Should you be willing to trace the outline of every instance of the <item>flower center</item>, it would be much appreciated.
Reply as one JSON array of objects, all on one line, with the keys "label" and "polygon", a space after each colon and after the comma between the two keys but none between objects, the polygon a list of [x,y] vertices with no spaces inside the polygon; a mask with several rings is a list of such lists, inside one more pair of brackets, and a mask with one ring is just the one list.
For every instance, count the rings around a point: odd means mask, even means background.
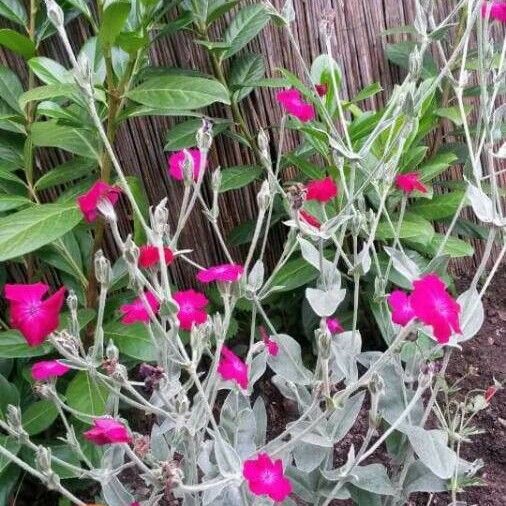
[{"label": "flower center", "polygon": [[262,471],[261,476],[262,481],[267,484],[271,484],[275,481],[276,477],[275,473],[272,470],[269,469]]}]

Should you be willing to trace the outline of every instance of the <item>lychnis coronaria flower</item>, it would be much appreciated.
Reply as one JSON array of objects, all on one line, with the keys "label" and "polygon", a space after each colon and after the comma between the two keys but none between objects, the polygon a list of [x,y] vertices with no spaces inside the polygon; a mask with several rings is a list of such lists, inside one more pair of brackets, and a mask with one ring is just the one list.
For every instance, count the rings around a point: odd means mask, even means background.
[{"label": "lychnis coronaria flower", "polygon": [[51,296],[43,300],[43,297],[49,289],[48,285],[39,282],[32,284],[6,284],[4,289],[5,297],[10,302],[10,322],[13,328],[19,330],[26,340],[29,346],[37,346],[43,343],[47,336],[57,329],[59,325],[59,318],[65,295],[65,288],[61,288]]},{"label": "lychnis coronaria flower", "polygon": [[427,193],[427,188],[420,180],[420,175],[416,172],[410,172],[397,175],[395,179],[395,184],[397,188],[407,194],[412,192],[416,190],[422,193]]},{"label": "lychnis coronaria flower", "polygon": [[487,14],[487,12],[490,12],[490,18],[501,22],[506,23],[506,2],[503,0],[495,0],[491,2],[484,1],[482,5],[482,15],[484,18]]},{"label": "lychnis coronaria flower", "polygon": [[267,453],[260,453],[256,459],[250,459],[245,461],[243,465],[243,477],[247,480],[250,491],[255,495],[261,496],[265,495],[274,501],[281,502],[285,500],[292,492],[292,485],[289,479],[284,476],[282,459],[272,460]]},{"label": "lychnis coronaria flower", "polygon": [[94,419],[92,428],[84,433],[85,438],[95,444],[100,446],[108,444],[126,443],[130,443],[132,438],[128,430],[124,424],[112,418],[104,417],[102,418]]},{"label": "lychnis coronaria flower", "polygon": [[70,368],[57,360],[49,360],[47,361],[40,361],[35,363],[31,368],[31,375],[35,381],[45,381],[49,379],[56,378],[62,376],[68,372]]},{"label": "lychnis coronaria flower", "polygon": [[328,202],[337,196],[338,192],[338,188],[336,184],[332,179],[332,178],[328,176],[322,179],[310,181],[307,185],[307,200],[315,200],[324,203]]},{"label": "lychnis coronaria flower", "polygon": [[[150,319],[148,308],[140,296],[132,302],[121,306],[120,311],[122,314],[122,323],[128,325],[136,323],[148,323]],[[150,292],[145,292],[145,298],[154,315],[159,311],[160,304],[156,296]]]},{"label": "lychnis coronaria flower", "polygon": [[[168,171],[170,176],[177,180],[184,180],[184,174],[183,169],[186,157],[184,149],[180,151],[175,152],[170,155],[168,159]],[[192,163],[193,179],[197,180],[200,174],[202,159],[202,155],[199,149],[194,148],[186,150],[188,154]],[[201,168],[205,169],[205,166]]]},{"label": "lychnis coronaria flower", "polygon": [[461,307],[449,294],[443,281],[435,274],[429,274],[413,282],[413,291],[410,295],[400,290],[396,290],[389,295],[388,302],[392,309],[392,320],[399,325],[405,325],[415,317],[426,325],[432,327],[433,333],[439,343],[444,344],[448,342],[452,333],[461,333],[459,321]]},{"label": "lychnis coronaria flower", "polygon": [[312,105],[304,101],[299,90],[292,88],[293,89],[282,90],[276,93],[276,97],[278,101],[282,106],[286,112],[297,118],[302,122],[307,122],[315,119],[315,110]]},{"label": "lychnis coronaria flower", "polygon": [[[159,264],[160,257],[158,247],[150,244],[146,244],[139,248],[139,257],[138,261],[139,267],[146,269],[155,266]],[[174,255],[171,249],[167,247],[163,247],[164,261],[166,265],[171,264],[174,258]]]},{"label": "lychnis coronaria flower", "polygon": [[242,360],[229,349],[227,347],[223,346],[221,354],[221,358],[218,367],[218,372],[224,380],[230,380],[235,382],[245,390],[248,386],[248,367]]},{"label": "lychnis coronaria flower", "polygon": [[191,330],[193,324],[203,324],[207,319],[206,307],[208,303],[208,300],[205,295],[192,289],[184,291],[180,291],[173,294],[173,298],[179,306],[177,316],[181,328],[185,330]]},{"label": "lychnis coronaria flower", "polygon": [[241,265],[233,264],[223,264],[219,265],[216,265],[200,271],[197,275],[197,279],[202,283],[221,282],[237,282],[242,275],[245,269]]},{"label": "lychnis coronaria flower", "polygon": [[119,187],[109,185],[103,181],[96,181],[88,192],[77,198],[78,205],[87,222],[92,222],[96,220],[99,214],[99,210],[98,207],[101,200],[105,200],[109,201],[111,205],[115,205],[119,198],[121,191]]}]

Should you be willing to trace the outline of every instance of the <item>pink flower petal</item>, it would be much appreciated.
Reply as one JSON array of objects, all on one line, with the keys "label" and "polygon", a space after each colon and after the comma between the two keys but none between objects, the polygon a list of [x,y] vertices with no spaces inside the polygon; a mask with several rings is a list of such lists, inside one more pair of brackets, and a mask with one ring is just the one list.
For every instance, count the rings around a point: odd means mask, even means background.
[{"label": "pink flower petal", "polygon": [[307,185],[307,200],[314,200],[325,203],[335,198],[338,194],[338,188],[335,182],[330,177],[326,177],[323,179],[310,181]]},{"label": "pink flower petal", "polygon": [[[185,160],[185,155],[184,150],[180,150],[182,151],[175,152],[170,155],[168,159],[168,171],[171,177],[175,179],[180,181],[184,179],[183,169],[183,165]],[[189,154],[193,161],[193,176],[194,180],[197,180],[200,174],[201,156],[200,150],[194,148],[186,150]]]},{"label": "pink flower petal", "polygon": [[37,362],[32,366],[31,371],[32,377],[37,381],[44,381],[48,379],[62,376],[68,372],[70,368],[64,364],[56,360],[52,360],[48,361],[41,361]]}]

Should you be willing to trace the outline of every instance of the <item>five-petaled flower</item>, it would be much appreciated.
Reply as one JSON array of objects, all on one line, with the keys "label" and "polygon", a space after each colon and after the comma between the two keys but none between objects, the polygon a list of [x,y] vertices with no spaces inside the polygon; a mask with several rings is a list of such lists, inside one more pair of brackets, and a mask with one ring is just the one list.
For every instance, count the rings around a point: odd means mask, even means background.
[{"label": "five-petaled flower", "polygon": [[266,349],[269,355],[273,356],[277,356],[279,352],[279,347],[278,343],[271,338],[264,327],[260,325],[259,330],[259,331]]},{"label": "five-petaled flower", "polygon": [[218,367],[218,372],[224,380],[231,380],[235,382],[244,389],[247,389],[248,385],[248,367],[241,359],[225,346],[223,346],[220,361]]},{"label": "five-petaled flower", "polygon": [[277,92],[276,97],[278,101],[286,111],[293,116],[297,117],[302,122],[308,122],[315,119],[315,110],[312,105],[304,101],[299,90],[292,88],[293,89],[288,89]]},{"label": "five-petaled flower", "polygon": [[326,324],[328,329],[331,334],[335,334],[342,333],[344,330],[342,326],[340,321],[335,318],[329,317],[327,318],[326,319]]},{"label": "five-petaled flower", "polygon": [[13,328],[19,330],[26,340],[29,346],[37,346],[43,343],[47,336],[59,327],[59,318],[65,295],[65,288],[61,288],[51,296],[44,300],[42,299],[49,289],[49,285],[39,282],[32,284],[6,284],[4,289],[5,297],[10,302],[10,322]]},{"label": "five-petaled flower", "polygon": [[110,185],[103,181],[100,180],[95,182],[88,192],[78,197],[77,200],[78,205],[86,221],[90,223],[96,220],[99,214],[99,205],[102,200],[108,200],[113,207],[118,201],[121,191],[119,187]]},{"label": "five-petaled flower", "polygon": [[[130,303],[124,304],[120,307],[120,311],[122,314],[122,323],[128,325],[136,323],[148,323],[150,319],[150,314],[142,298],[140,296]],[[156,296],[147,290],[144,294],[146,300],[153,313],[156,314],[159,310],[160,304]]]},{"label": "five-petaled flower", "polygon": [[481,11],[484,18],[487,14],[487,12],[490,12],[490,18],[501,22],[506,23],[506,2],[502,0],[496,0],[491,2],[492,6],[488,1],[483,2]]},{"label": "five-petaled flower", "polygon": [[335,198],[338,194],[338,188],[336,184],[331,177],[328,176],[322,179],[310,181],[307,185],[307,200],[315,200],[320,202],[325,203]]},{"label": "five-petaled flower", "polygon": [[181,328],[185,330],[191,330],[193,324],[203,324],[207,319],[207,314],[205,309],[208,303],[208,300],[205,295],[192,289],[184,291],[180,291],[173,294],[173,298],[179,306],[177,316]]},{"label": "five-petaled flower", "polygon": [[112,418],[106,417],[94,419],[92,428],[83,433],[85,438],[95,444],[100,446],[108,444],[126,443],[130,443],[132,439],[128,430],[124,424]]},{"label": "five-petaled flower", "polygon": [[201,270],[197,275],[197,279],[203,283],[210,283],[215,281],[220,282],[235,282],[239,280],[244,271],[243,266],[235,264],[221,264]]},{"label": "five-petaled flower", "polygon": [[396,290],[389,295],[388,301],[392,309],[392,320],[399,325],[405,325],[415,317],[426,325],[432,327],[433,333],[439,343],[444,344],[448,342],[452,333],[461,333],[459,321],[461,307],[449,294],[443,281],[435,274],[429,274],[413,282],[413,292],[409,295],[400,290]]},{"label": "five-petaled flower", "polygon": [[49,379],[56,378],[62,376],[68,372],[70,368],[57,360],[49,360],[47,361],[41,361],[34,363],[31,369],[31,375],[35,381],[45,381]]},{"label": "five-petaled flower", "polygon": [[253,494],[258,496],[265,495],[274,501],[281,502],[285,500],[292,492],[292,485],[289,479],[284,476],[283,464],[281,459],[273,460],[265,453],[260,453],[256,459],[250,459],[245,461],[243,465],[243,475],[248,483],[249,489]]},{"label": "five-petaled flower", "polygon": [[[145,244],[147,245],[142,245],[139,249],[139,257],[138,261],[139,267],[146,269],[158,265],[160,257],[158,247],[150,244]],[[163,249],[164,256],[164,260],[166,265],[170,265],[174,259],[174,255],[171,249],[165,246]]]},{"label": "five-petaled flower", "polygon": [[408,173],[398,174],[395,179],[395,184],[397,188],[405,193],[410,193],[416,190],[422,193],[427,193],[427,187],[420,181],[420,177],[419,173],[415,172],[410,172]]},{"label": "five-petaled flower", "polygon": [[[175,152],[170,155],[168,159],[168,171],[170,176],[177,180],[183,180],[184,176],[183,167],[186,159],[185,150],[180,150],[182,151]],[[207,167],[201,167],[202,161],[202,155],[199,149],[194,148],[186,150],[192,162],[193,179],[197,180],[200,174],[201,169],[205,169]]]}]

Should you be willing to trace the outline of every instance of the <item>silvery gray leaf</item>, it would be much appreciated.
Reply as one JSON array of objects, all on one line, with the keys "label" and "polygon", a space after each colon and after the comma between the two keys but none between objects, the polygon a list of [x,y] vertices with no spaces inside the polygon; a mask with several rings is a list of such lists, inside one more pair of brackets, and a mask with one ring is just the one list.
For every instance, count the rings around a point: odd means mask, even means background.
[{"label": "silvery gray leaf", "polygon": [[361,351],[362,341],[360,332],[357,329],[355,332],[349,331],[340,333],[333,336],[331,345],[332,353],[330,363],[330,370],[338,375],[342,374],[345,379],[345,383],[348,384],[358,379],[357,359]]},{"label": "silvery gray leaf", "polygon": [[217,464],[221,474],[225,477],[234,476],[242,469],[242,463],[240,457],[232,446],[222,438],[218,440],[214,434],[214,451]]},{"label": "silvery gray leaf", "polygon": [[272,338],[279,345],[279,353],[275,356],[269,355],[267,359],[268,364],[274,372],[287,380],[297,384],[306,385],[310,383],[312,379],[312,373],[304,365],[302,361],[301,350],[300,344],[291,337],[285,334],[277,334]]},{"label": "silvery gray leaf", "polygon": [[368,273],[371,267],[371,263],[372,263],[368,245],[365,242],[362,249],[357,256],[357,265],[360,266],[360,271],[363,276]]},{"label": "silvery gray leaf", "polygon": [[461,329],[462,333],[455,336],[455,341],[458,343],[464,342],[475,336],[481,328],[484,322],[485,314],[483,304],[476,289],[470,288],[459,296],[457,300],[461,308]]},{"label": "silvery gray leaf", "polygon": [[266,368],[267,360],[267,354],[265,349],[264,349],[254,357],[251,363],[250,369],[249,388],[252,388],[257,381],[262,377],[265,372]]},{"label": "silvery gray leaf", "polygon": [[468,182],[468,186],[466,195],[478,219],[485,223],[492,223],[496,215],[493,202],[480,188]]},{"label": "silvery gray leaf", "polygon": [[446,481],[435,475],[421,460],[417,460],[411,464],[408,470],[404,484],[404,490],[406,494],[410,494],[414,492],[426,492],[431,493],[444,492],[447,488]]},{"label": "silvery gray leaf", "polygon": [[293,451],[293,454],[297,468],[308,473],[316,469],[329,454],[331,450],[322,446],[318,446],[302,442],[298,442]]},{"label": "silvery gray leaf", "polygon": [[346,293],[346,289],[340,289],[336,286],[326,290],[314,288],[306,288],[306,297],[310,305],[317,315],[321,317],[329,317],[335,313],[340,303],[344,300]]},{"label": "silvery gray leaf", "polygon": [[[150,448],[154,458],[160,461],[168,460],[170,455],[170,449],[168,444],[164,436],[165,432],[155,423],[152,428],[151,432],[150,443]],[[171,420],[167,418],[166,421],[171,422],[174,424]]]},{"label": "silvery gray leaf", "polygon": [[248,275],[247,282],[248,286],[253,292],[257,292],[262,287],[264,280],[264,271],[265,273],[264,265],[262,261],[258,260],[254,265]]},{"label": "silvery gray leaf", "polygon": [[351,483],[357,487],[375,494],[382,495],[395,495],[396,492],[388,476],[385,466],[378,463],[374,463],[369,465],[354,467],[351,472]]},{"label": "silvery gray leaf", "polygon": [[392,264],[396,271],[404,277],[411,283],[415,280],[420,278],[421,273],[416,263],[403,252],[393,248],[386,246],[382,249],[389,255],[392,260]]},{"label": "silvery gray leaf", "polygon": [[102,491],[104,498],[106,502],[109,506],[130,506],[135,500],[133,496],[129,493],[116,476],[111,476],[107,481],[102,483]]},{"label": "silvery gray leaf", "polygon": [[335,443],[339,442],[349,431],[354,424],[360,412],[365,396],[365,392],[360,392],[346,400],[343,406],[334,411],[328,421],[329,435],[330,439]]},{"label": "silvery gray leaf", "polygon": [[264,401],[260,395],[256,400],[253,406],[253,410],[255,418],[256,424],[256,430],[255,441],[257,446],[260,447],[264,445],[266,440],[267,426],[267,414]]}]

